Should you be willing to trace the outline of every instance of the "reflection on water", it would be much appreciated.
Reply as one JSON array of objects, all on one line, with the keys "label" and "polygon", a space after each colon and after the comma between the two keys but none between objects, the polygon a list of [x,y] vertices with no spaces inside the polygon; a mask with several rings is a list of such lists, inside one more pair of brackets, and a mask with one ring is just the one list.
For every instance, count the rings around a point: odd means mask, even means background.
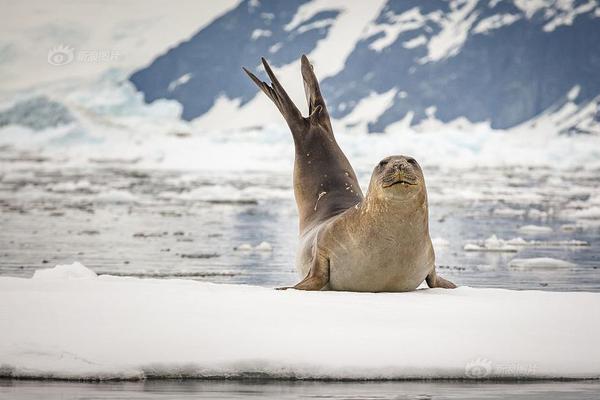
[{"label": "reflection on water", "polygon": [[484,383],[452,382],[268,382],[224,381],[151,381],[136,383],[129,382],[111,383],[76,383],[54,382],[0,381],[0,399],[30,400],[43,398],[47,400],[62,399],[161,399],[234,399],[247,397],[277,399],[315,398],[324,399],[518,399],[597,399],[600,391],[600,382],[559,382]]}]

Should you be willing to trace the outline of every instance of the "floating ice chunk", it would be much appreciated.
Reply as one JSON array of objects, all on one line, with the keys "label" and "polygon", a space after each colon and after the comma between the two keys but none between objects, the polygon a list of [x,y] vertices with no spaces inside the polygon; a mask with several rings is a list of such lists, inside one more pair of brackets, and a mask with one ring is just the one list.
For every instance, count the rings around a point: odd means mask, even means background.
[{"label": "floating ice chunk", "polygon": [[264,241],[255,246],[255,247],[248,243],[245,243],[238,246],[234,247],[234,250],[239,251],[243,251],[250,252],[248,251],[268,252],[272,251],[272,245],[268,242]]},{"label": "floating ice chunk", "polygon": [[551,269],[572,268],[576,266],[575,264],[562,260],[546,257],[542,257],[538,258],[521,259],[515,258],[508,263],[509,267],[515,269]]},{"label": "floating ice chunk", "polygon": [[526,235],[544,235],[552,233],[552,228],[547,226],[531,225],[526,225],[519,228],[519,232],[520,232]]},{"label": "floating ice chunk", "polygon": [[500,239],[495,235],[493,235],[488,238],[481,244],[469,243],[464,246],[464,251],[496,252],[517,252],[519,249],[515,246],[502,239]]},{"label": "floating ice chunk", "polygon": [[[0,329],[0,376],[12,378],[121,379],[144,379],[152,377],[225,378],[256,376],[274,379],[319,379],[502,378],[600,378],[600,347],[591,345],[600,334],[600,294],[460,288],[454,290],[428,289],[405,293],[371,293],[280,291],[246,285],[222,285],[182,280],[124,278],[104,275],[97,279],[48,281],[0,276],[0,305],[0,321],[9,321],[8,329]],[[486,376],[475,373],[480,365],[485,365]],[[444,334],[440,335],[439,326],[444,326]],[[311,343],[310,351],[303,343]],[[499,324],[510,329],[498,329]]]},{"label": "floating ice chunk", "polygon": [[268,242],[264,241],[255,247],[256,252],[257,251],[261,251],[268,252],[272,251],[272,245]]},{"label": "floating ice chunk", "polygon": [[600,206],[591,206],[584,209],[572,210],[564,213],[570,218],[575,219],[600,219]]},{"label": "floating ice chunk", "polygon": [[472,243],[467,243],[464,247],[464,251],[512,252],[517,252],[520,248],[525,247],[576,247],[589,246],[589,242],[578,240],[568,240],[550,241],[532,240],[528,241],[520,237],[504,240],[493,235],[485,240]]},{"label": "floating ice chunk", "polygon": [[53,268],[41,269],[35,271],[32,279],[39,279],[43,280],[52,279],[86,279],[95,278],[98,276],[95,272],[78,262],[75,262],[69,265],[57,265]]}]

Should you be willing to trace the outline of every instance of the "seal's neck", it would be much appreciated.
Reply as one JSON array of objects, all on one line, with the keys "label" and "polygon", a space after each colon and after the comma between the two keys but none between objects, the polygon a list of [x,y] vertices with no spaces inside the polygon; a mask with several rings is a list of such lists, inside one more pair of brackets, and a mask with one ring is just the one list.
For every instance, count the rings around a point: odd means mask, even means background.
[{"label": "seal's neck", "polygon": [[392,229],[406,230],[408,225],[412,230],[423,230],[428,233],[428,206],[426,189],[423,186],[420,190],[411,195],[405,196],[397,196],[385,195],[379,191],[369,191],[361,205],[361,213],[370,219],[376,221],[379,226],[386,226]]}]

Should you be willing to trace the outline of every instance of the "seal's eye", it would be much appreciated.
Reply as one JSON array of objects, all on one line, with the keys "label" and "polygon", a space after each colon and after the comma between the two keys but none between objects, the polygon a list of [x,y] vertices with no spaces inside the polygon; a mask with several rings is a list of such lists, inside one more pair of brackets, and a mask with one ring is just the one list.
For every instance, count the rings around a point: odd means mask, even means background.
[{"label": "seal's eye", "polygon": [[380,162],[378,166],[381,168],[382,168],[386,165],[388,164],[389,160],[384,160],[380,161]]},{"label": "seal's eye", "polygon": [[409,158],[405,159],[408,160],[406,161],[413,165],[417,165],[417,163],[415,159],[413,158]]}]

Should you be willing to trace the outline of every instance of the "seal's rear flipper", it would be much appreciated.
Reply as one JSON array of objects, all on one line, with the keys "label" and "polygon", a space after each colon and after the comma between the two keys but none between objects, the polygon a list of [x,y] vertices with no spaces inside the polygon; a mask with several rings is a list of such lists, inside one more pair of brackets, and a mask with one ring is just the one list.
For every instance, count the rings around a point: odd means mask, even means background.
[{"label": "seal's rear flipper", "polygon": [[456,288],[456,285],[450,281],[447,280],[437,275],[435,269],[426,277],[426,282],[429,287],[432,288],[441,288],[452,289]]},{"label": "seal's rear flipper", "polygon": [[265,59],[261,58],[264,68],[268,75],[271,81],[271,85],[258,79],[255,75],[245,68],[243,66],[243,69],[252,80],[275,104],[287,122],[293,133],[306,122],[305,121],[300,112],[281,85]]},{"label": "seal's rear flipper", "polygon": [[309,117],[311,120],[315,120],[327,127],[330,132],[332,132],[331,122],[327,110],[324,99],[321,93],[318,81],[311,65],[306,55],[302,55],[301,60],[301,70],[303,79],[305,94],[309,108]]}]

